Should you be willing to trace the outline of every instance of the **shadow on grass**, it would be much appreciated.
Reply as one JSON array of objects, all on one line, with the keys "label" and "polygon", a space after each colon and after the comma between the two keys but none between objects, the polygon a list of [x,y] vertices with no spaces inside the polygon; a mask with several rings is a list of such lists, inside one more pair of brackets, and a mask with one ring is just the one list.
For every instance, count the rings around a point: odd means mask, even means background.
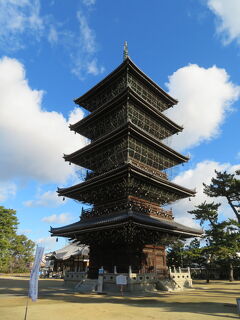
[{"label": "shadow on grass", "polygon": [[222,280],[210,280],[209,284],[208,282],[207,284],[206,280],[193,280],[193,285],[195,286],[202,285],[207,287],[211,287],[212,285],[216,286],[220,285],[225,287],[225,288],[229,286],[233,286],[237,285],[240,286],[240,280],[235,280],[231,282],[232,281]]},{"label": "shadow on grass", "polygon": [[[159,311],[164,312],[173,312],[186,313],[201,314],[211,316],[212,318],[217,317],[225,319],[239,319],[236,313],[236,304],[224,304],[221,302],[191,302],[192,296],[200,296],[199,290],[193,291],[189,291],[186,293],[185,300],[189,300],[184,302],[168,301],[170,296],[172,301],[175,294],[164,293],[158,294],[156,293],[150,294],[146,297],[140,296],[134,296],[104,295],[86,295],[74,293],[63,287],[63,281],[49,280],[41,280],[39,283],[39,300],[43,303],[50,300],[57,303],[61,302],[68,303],[91,304],[106,304],[104,303],[127,305],[131,307],[148,308],[159,308]],[[0,279],[0,295],[2,298],[6,295],[17,296],[27,296],[28,292],[28,281],[19,279]],[[217,292],[227,296],[229,293],[225,287],[222,292],[220,288],[211,288],[214,290],[209,290],[210,292],[209,300],[213,300],[211,294]],[[231,291],[230,295],[235,294],[238,292]],[[176,294],[176,301],[178,298]]]},{"label": "shadow on grass", "polygon": [[51,296],[45,295],[47,296],[40,296],[41,300],[47,299],[72,303],[85,304],[106,304],[126,305],[130,307],[145,308],[158,308],[161,313],[175,312],[179,313],[198,314],[207,315],[212,317],[216,317],[226,319],[239,319],[236,313],[236,305],[232,304],[225,304],[218,302],[172,302],[168,301],[166,296],[161,296],[161,300],[158,298],[142,298],[124,297],[108,296],[100,297],[92,295],[93,296],[75,295],[66,295],[62,296],[58,295]]},{"label": "shadow on grass", "polygon": [[[28,292],[29,284],[29,278],[25,280],[22,279],[0,278],[0,295],[5,295],[3,294],[19,296],[24,295],[22,296],[27,296]],[[46,280],[40,280],[39,283],[39,290],[44,292],[46,291],[50,293],[55,293],[60,290],[61,292],[62,290],[66,291],[68,290],[63,288],[63,281],[59,281],[54,279],[48,279]]]}]

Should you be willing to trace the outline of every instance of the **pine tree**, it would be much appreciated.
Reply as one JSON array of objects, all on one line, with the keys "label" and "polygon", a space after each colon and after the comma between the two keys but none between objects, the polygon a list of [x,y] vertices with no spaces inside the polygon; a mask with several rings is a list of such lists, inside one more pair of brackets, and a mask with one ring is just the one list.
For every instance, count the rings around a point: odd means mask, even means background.
[{"label": "pine tree", "polygon": [[18,220],[16,216],[16,211],[11,209],[7,209],[0,205],[0,272],[23,272],[28,270],[27,266],[33,259],[33,250],[35,245],[33,241],[29,240],[25,235],[18,235],[17,232]]},{"label": "pine tree", "polygon": [[225,221],[219,222],[218,218],[218,210],[221,204],[212,202],[213,203],[207,203],[205,202],[196,207],[196,209],[188,212],[194,215],[196,220],[199,220],[201,225],[207,222],[209,223],[208,228],[205,233],[206,246],[202,250],[206,257],[207,265],[207,282],[209,282],[210,274],[210,269],[211,263],[224,261],[229,267],[229,281],[233,281],[233,263],[239,259],[237,254],[240,250],[240,235],[239,230],[240,224],[236,221],[232,219]]},{"label": "pine tree", "polygon": [[225,171],[223,172],[215,171],[216,175],[216,177],[212,178],[211,183],[210,185],[203,184],[204,186],[204,193],[210,197],[224,197],[227,199],[228,203],[232,209],[237,219],[238,223],[240,223],[240,211],[239,213],[240,205],[240,180],[236,178],[240,173],[239,169],[235,174],[230,174]]}]

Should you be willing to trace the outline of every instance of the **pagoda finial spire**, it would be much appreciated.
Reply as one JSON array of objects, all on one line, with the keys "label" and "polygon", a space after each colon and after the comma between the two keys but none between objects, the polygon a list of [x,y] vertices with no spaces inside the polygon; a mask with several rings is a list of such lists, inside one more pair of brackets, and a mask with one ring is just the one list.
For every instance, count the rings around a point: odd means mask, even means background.
[{"label": "pagoda finial spire", "polygon": [[123,61],[127,59],[128,57],[128,45],[127,41],[124,41],[124,46],[123,57]]}]

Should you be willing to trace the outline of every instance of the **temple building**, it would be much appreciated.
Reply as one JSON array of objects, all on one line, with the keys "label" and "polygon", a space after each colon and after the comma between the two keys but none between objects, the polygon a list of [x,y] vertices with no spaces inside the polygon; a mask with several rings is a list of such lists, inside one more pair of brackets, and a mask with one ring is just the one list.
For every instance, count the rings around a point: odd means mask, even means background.
[{"label": "temple building", "polygon": [[89,115],[75,124],[70,125],[71,130],[88,138],[91,142],[81,149],[64,156],[64,160],[87,169],[85,181],[70,187],[58,189],[59,196],[71,198],[87,205],[91,205],[90,209],[83,209],[79,220],[75,223],[61,227],[51,228],[52,236],[66,237],[86,245],[90,247],[88,277],[92,279],[97,278],[99,269],[103,267],[105,272],[112,273],[116,271],[122,273],[128,272],[130,266],[133,273],[145,273],[154,272],[164,276],[167,270],[166,261],[165,246],[175,239],[200,236],[203,232],[175,222],[172,210],[163,209],[169,204],[181,199],[194,196],[195,191],[173,183],[168,178],[168,169],[180,164],[187,162],[189,158],[172,149],[164,142],[166,138],[182,131],[184,129],[167,117],[163,112],[178,102],[162,89],[134,64],[125,51],[124,60],[115,70],[82,96],[76,99],[75,103],[89,111]]},{"label": "temple building", "polygon": [[89,250],[88,246],[82,244],[78,242],[70,243],[62,248],[49,253],[45,254],[45,264],[42,269],[42,274],[47,276],[64,277],[67,272],[83,272],[87,270],[89,260],[88,258]]}]

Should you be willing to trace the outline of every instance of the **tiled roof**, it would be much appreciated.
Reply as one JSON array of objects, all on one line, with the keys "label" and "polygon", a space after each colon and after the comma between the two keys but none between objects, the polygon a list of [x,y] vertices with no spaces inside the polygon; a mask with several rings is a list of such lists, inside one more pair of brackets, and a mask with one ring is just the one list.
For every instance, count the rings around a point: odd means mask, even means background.
[{"label": "tiled roof", "polygon": [[66,236],[73,234],[85,233],[89,231],[93,232],[95,230],[105,229],[111,227],[116,227],[128,222],[131,221],[136,224],[140,225],[149,229],[165,232],[165,233],[182,234],[188,237],[193,236],[199,236],[204,232],[200,229],[196,229],[187,227],[183,225],[172,220],[168,220],[147,215],[128,210],[119,213],[97,217],[89,218],[63,227],[57,228],[51,228],[51,232],[53,236],[61,235]]},{"label": "tiled roof", "polygon": [[48,255],[48,259],[50,259],[53,257],[58,260],[66,260],[70,258],[70,257],[77,256],[82,255],[80,256],[88,257],[89,251],[89,247],[78,242],[74,242],[62,248],[51,253],[51,255]]}]

